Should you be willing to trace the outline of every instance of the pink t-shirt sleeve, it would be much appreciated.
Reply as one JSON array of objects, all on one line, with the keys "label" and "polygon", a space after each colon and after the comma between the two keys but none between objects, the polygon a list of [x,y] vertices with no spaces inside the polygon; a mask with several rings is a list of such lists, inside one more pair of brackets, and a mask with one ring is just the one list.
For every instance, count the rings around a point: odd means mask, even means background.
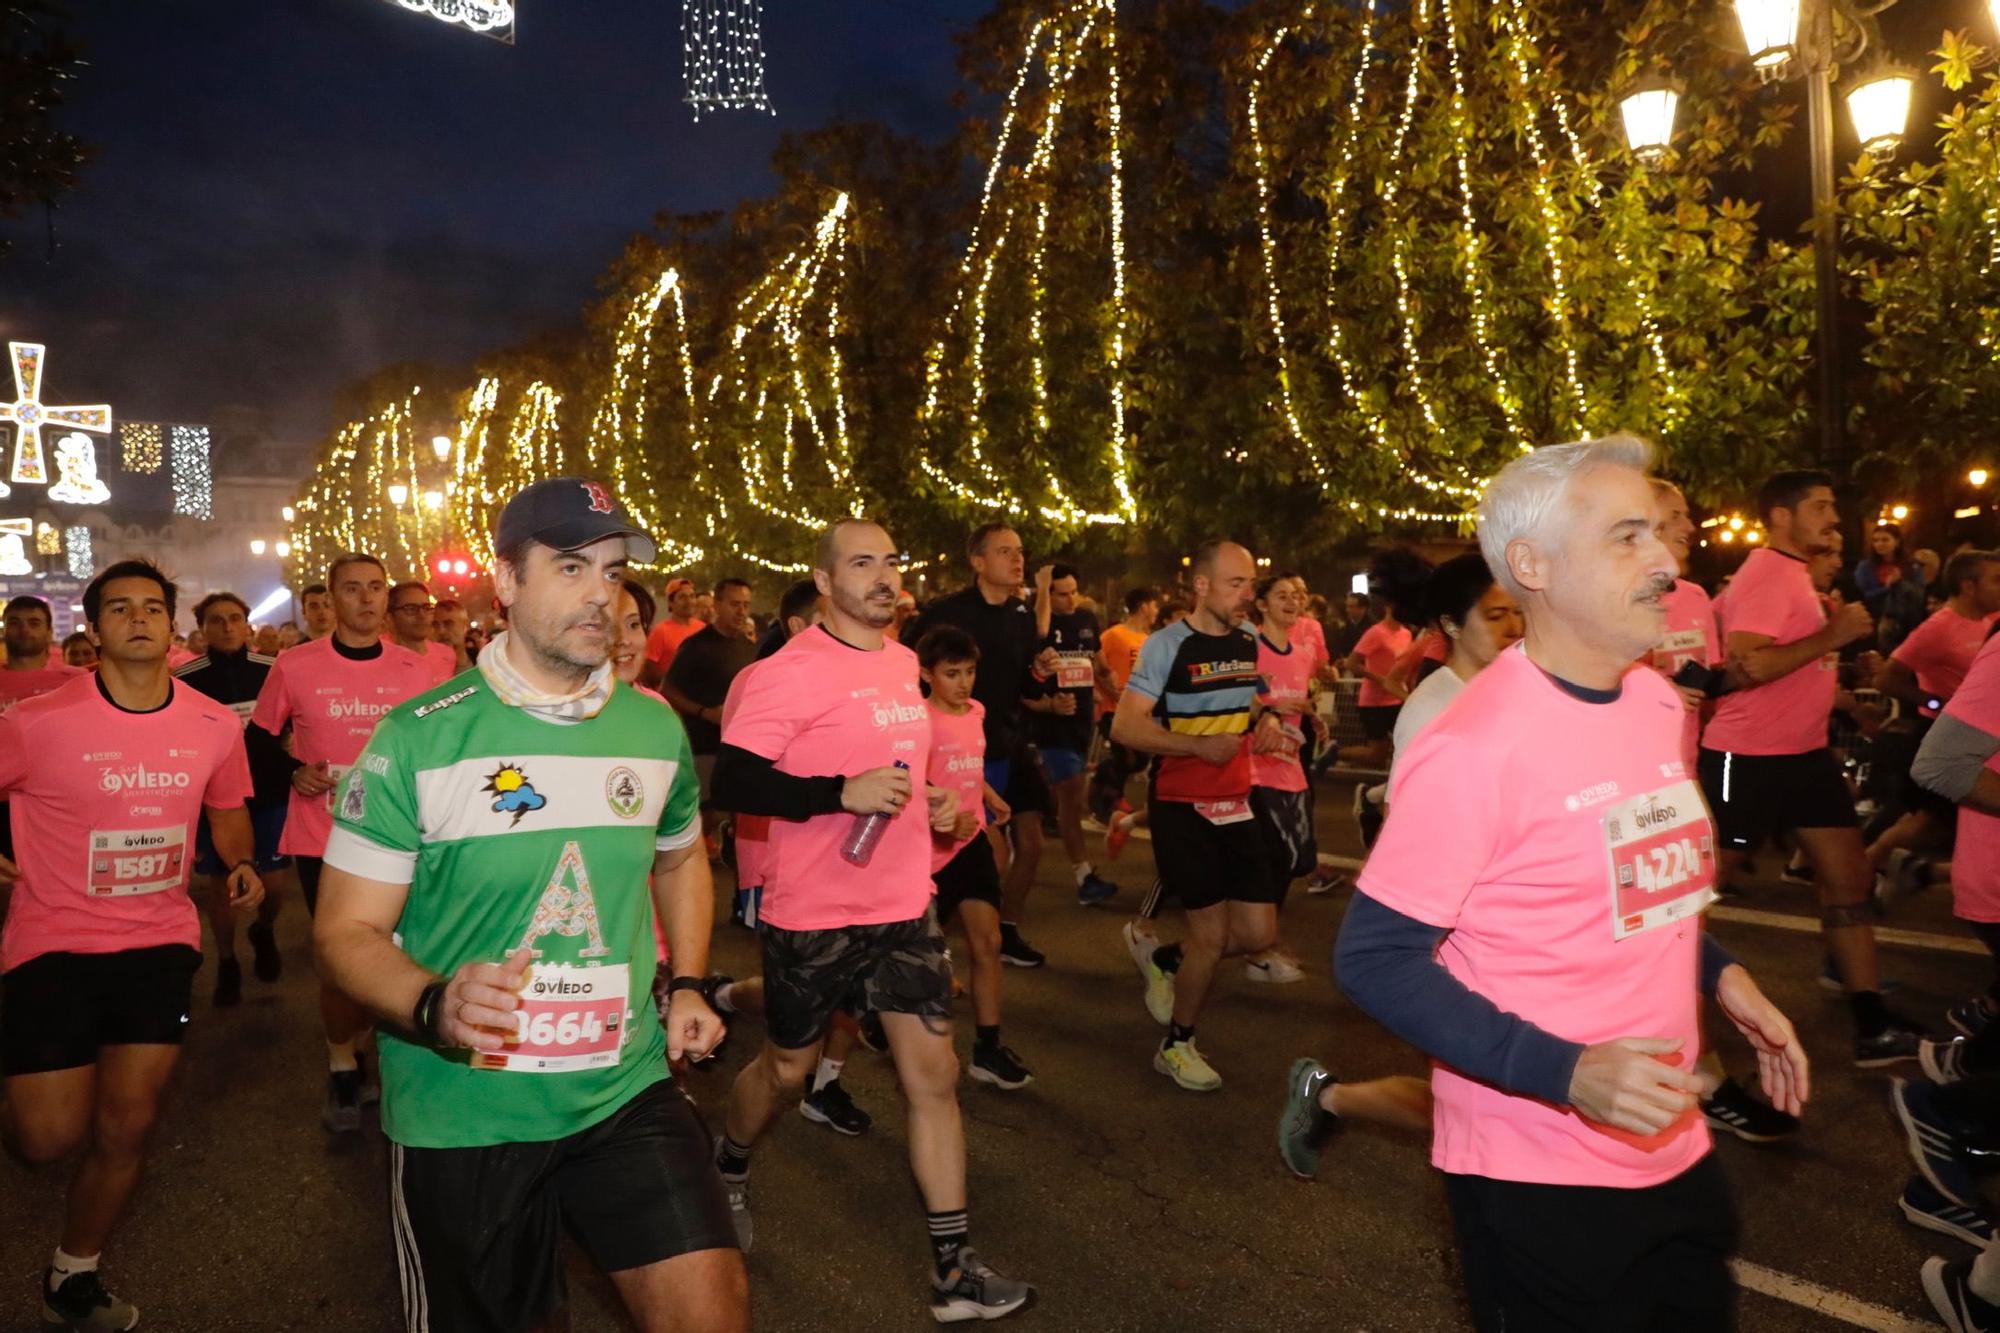
[{"label": "pink t-shirt sleeve", "polygon": [[229,809],[240,808],[248,803],[252,794],[252,782],[241,727],[231,727],[226,753],[211,775],[203,793],[202,804],[212,809]]},{"label": "pink t-shirt sleeve", "polygon": [[1381,648],[1387,635],[1379,621],[1366,629],[1356,642],[1352,654],[1360,656],[1365,660],[1370,653]]},{"label": "pink t-shirt sleeve", "polygon": [[[1492,759],[1473,753],[1446,714],[1422,731],[1407,753],[1398,756],[1388,802],[1392,813],[1364,866],[1358,883],[1361,891],[1395,911],[1438,928],[1454,929],[1472,888],[1490,862],[1498,823],[1498,783],[1466,783],[1465,772],[1486,766]],[[1450,836],[1438,837],[1438,830],[1449,828]]]},{"label": "pink t-shirt sleeve", "polygon": [[813,655],[805,652],[780,653],[757,664],[757,689],[736,694],[726,703],[722,743],[777,761],[808,719],[801,705],[810,704],[813,699],[812,677]]},{"label": "pink t-shirt sleeve", "polygon": [[1747,588],[1741,576],[1731,587],[1726,618],[1726,632],[1764,635],[1775,639],[1785,631],[1796,610],[1792,589],[1783,581],[1770,577],[1755,578]]},{"label": "pink t-shirt sleeve", "polygon": [[1950,645],[1946,623],[1936,615],[1926,619],[1907,635],[1891,654],[1892,659],[1909,666],[1920,682],[1932,681],[1949,672]]},{"label": "pink t-shirt sleeve", "polygon": [[272,735],[279,735],[291,717],[290,699],[286,685],[285,660],[282,656],[272,664],[260,689],[250,721]]}]

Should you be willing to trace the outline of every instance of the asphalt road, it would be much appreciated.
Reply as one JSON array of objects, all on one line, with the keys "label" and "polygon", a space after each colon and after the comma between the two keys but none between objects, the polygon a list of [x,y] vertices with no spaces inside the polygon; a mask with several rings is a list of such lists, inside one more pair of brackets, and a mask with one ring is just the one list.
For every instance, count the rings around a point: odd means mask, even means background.
[{"label": "asphalt road", "polygon": [[[1118,929],[1152,875],[1150,844],[1140,840],[1106,872],[1127,890],[1111,911],[1076,907],[1054,839],[1026,932],[1050,957],[1045,970],[1008,972],[1006,1039],[1036,1071],[1037,1083],[1013,1094],[965,1081],[974,1243],[1002,1270],[1038,1283],[1041,1300],[1018,1324],[1071,1330],[1240,1329],[1434,1330],[1464,1328],[1441,1190],[1418,1138],[1357,1128],[1332,1146],[1319,1182],[1294,1182],[1275,1159],[1274,1122],[1289,1061],[1309,1052],[1349,1078],[1422,1070],[1422,1062],[1336,996],[1325,966],[1346,898],[1294,896],[1283,923],[1310,972],[1295,986],[1253,985],[1229,967],[1202,1026],[1202,1045],[1226,1082],[1214,1095],[1184,1093],[1149,1067],[1159,1030],[1147,1016]],[[198,978],[195,1021],[138,1199],[105,1258],[111,1284],[146,1311],[142,1327],[167,1330],[396,1330],[401,1326],[379,1130],[331,1141],[317,1123],[323,1065],[304,916],[294,903],[281,921],[287,973],[275,987],[248,981],[242,1007],[218,1011],[209,1004],[212,964]],[[1713,927],[1799,1025],[1815,1058],[1815,1099],[1797,1142],[1759,1149],[1729,1139],[1718,1148],[1737,1192],[1751,1283],[1791,1291],[1796,1301],[1745,1293],[1746,1330],[1915,1329],[1929,1326],[1916,1272],[1925,1255],[1964,1247],[1910,1227],[1894,1209],[1907,1169],[1886,1100],[1887,1074],[1852,1069],[1844,1007],[1814,984],[1822,956],[1812,933],[1724,919]],[[923,1222],[907,1169],[899,1097],[886,1059],[858,1053],[846,1082],[878,1121],[870,1135],[848,1140],[787,1113],[759,1150],[753,1174],[759,1243],[750,1265],[756,1326],[764,1330],[928,1328]],[[34,1284],[53,1244],[67,1166],[34,1173],[0,1160],[0,1331],[35,1328]],[[1985,983],[1991,966],[1980,956],[1922,945],[1885,947],[1886,972],[1907,985],[1892,1003],[1926,1022]],[[606,1282],[571,1253],[574,1330],[626,1328]],[[749,1019],[715,1071],[689,1081],[698,1102],[717,1107],[762,1034]],[[1964,939],[1940,890],[1898,909],[1893,926]],[[1744,907],[1807,918],[1810,891],[1778,882],[1774,858]],[[1323,851],[1356,854],[1343,785],[1322,789]],[[739,975],[757,968],[748,932],[719,927],[715,963]],[[961,1010],[961,1048],[970,1047],[970,1010]]]}]

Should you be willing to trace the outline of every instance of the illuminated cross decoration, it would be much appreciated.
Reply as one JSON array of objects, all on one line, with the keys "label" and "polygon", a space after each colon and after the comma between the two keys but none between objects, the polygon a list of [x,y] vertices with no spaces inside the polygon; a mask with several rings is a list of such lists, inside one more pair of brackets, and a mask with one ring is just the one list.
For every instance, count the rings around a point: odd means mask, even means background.
[{"label": "illuminated cross decoration", "polygon": [[47,484],[48,476],[40,432],[44,424],[69,427],[98,434],[108,433],[112,426],[112,411],[108,405],[76,406],[45,406],[40,400],[44,344],[9,342],[17,398],[11,404],[0,402],[0,420],[14,425],[15,442],[10,479],[21,484]]}]

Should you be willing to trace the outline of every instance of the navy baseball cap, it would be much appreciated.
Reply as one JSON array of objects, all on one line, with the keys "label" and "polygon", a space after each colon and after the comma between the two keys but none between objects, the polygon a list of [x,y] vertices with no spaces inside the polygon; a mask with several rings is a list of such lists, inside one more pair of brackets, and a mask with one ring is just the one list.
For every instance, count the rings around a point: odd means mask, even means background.
[{"label": "navy baseball cap", "polygon": [[626,537],[631,558],[645,564],[657,557],[657,546],[652,536],[636,526],[608,488],[600,482],[584,477],[559,477],[533,483],[516,494],[503,508],[493,530],[495,550],[510,551],[531,540],[561,551],[572,551],[614,535]]}]

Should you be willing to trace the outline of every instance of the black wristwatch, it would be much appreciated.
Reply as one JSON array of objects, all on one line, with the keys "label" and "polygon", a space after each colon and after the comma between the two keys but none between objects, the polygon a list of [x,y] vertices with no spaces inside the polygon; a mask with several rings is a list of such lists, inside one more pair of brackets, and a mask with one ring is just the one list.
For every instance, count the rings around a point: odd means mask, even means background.
[{"label": "black wristwatch", "polygon": [[669,996],[676,992],[687,991],[693,991],[699,993],[702,989],[702,979],[694,976],[676,976],[670,980],[666,988],[666,992]]},{"label": "black wristwatch", "polygon": [[443,980],[434,980],[423,989],[412,1011],[411,1025],[417,1035],[433,1046],[444,1046],[444,1039],[441,1029],[442,1013],[442,1003],[448,983]]}]

